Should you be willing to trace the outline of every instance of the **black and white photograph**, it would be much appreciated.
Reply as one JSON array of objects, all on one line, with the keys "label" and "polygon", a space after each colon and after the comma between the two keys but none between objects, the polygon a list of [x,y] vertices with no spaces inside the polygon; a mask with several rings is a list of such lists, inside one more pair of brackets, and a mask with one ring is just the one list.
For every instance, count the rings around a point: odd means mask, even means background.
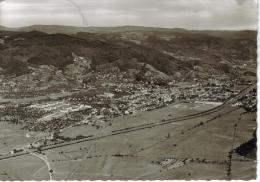
[{"label": "black and white photograph", "polygon": [[0,0],[0,181],[56,181],[129,180],[136,181],[153,180],[257,180],[257,50],[258,4],[257,0]]}]

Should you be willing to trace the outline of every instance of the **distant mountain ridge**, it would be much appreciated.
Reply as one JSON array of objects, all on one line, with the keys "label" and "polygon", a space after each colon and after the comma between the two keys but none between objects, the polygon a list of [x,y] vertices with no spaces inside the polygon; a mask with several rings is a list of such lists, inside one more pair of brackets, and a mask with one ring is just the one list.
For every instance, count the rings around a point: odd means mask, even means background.
[{"label": "distant mountain ridge", "polygon": [[202,33],[218,37],[228,37],[241,38],[241,37],[248,38],[256,37],[257,31],[253,30],[198,30],[189,30],[182,28],[166,28],[152,27],[134,26],[130,26],[108,27],[78,27],[74,26],[54,25],[35,25],[27,26],[23,27],[13,28],[2,26],[0,24],[0,31],[23,31],[27,32],[34,31],[38,31],[50,34],[62,33],[63,34],[76,34],[80,32],[93,33],[109,33],[130,32],[136,31],[139,32],[171,32],[188,33],[186,32],[193,33]]},{"label": "distant mountain ridge", "polygon": [[169,29],[171,28],[163,28],[151,27],[133,26],[129,26],[109,27],[78,27],[72,26],[54,25],[33,25],[29,26],[14,28],[10,28],[8,27],[0,26],[0,30],[11,31],[40,31],[51,34],[58,33],[71,34],[75,34],[79,32],[99,33],[114,33],[119,32],[138,31],[173,31],[171,30],[180,31],[187,31],[187,30],[179,28]]}]

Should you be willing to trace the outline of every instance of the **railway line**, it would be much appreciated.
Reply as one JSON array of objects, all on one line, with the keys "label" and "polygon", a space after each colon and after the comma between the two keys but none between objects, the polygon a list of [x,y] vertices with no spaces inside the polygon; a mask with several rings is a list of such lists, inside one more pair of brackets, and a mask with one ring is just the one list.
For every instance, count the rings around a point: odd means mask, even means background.
[{"label": "railway line", "polygon": [[[249,90],[250,90],[256,86],[256,84],[253,84],[243,89],[236,95],[226,100],[223,104],[208,110],[193,114],[164,120],[157,122],[149,123],[120,129],[111,131],[111,133],[102,136],[98,136],[90,135],[92,136],[87,136],[87,138],[65,142],[56,143],[42,148],[41,151],[45,151],[48,150],[62,147],[71,145],[85,142],[89,141],[98,140],[104,138],[127,133],[136,131],[141,130],[152,128],[177,122],[193,119],[212,114],[217,112],[221,110],[229,103],[231,103],[242,95]],[[14,154],[10,154],[2,156],[0,156],[0,161],[12,158],[19,157],[30,154],[30,152],[28,152],[24,151],[19,153]],[[32,152],[36,152],[36,150],[32,150]]]}]

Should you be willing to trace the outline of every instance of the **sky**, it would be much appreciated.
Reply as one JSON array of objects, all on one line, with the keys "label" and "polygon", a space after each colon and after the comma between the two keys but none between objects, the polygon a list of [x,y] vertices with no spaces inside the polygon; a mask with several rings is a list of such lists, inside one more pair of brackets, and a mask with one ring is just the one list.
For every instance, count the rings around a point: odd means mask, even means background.
[{"label": "sky", "polygon": [[99,26],[103,27],[131,25],[140,26],[176,28],[197,29],[233,29],[237,30],[246,29],[257,29],[257,7],[256,0],[0,0],[0,25],[11,27],[17,27],[33,25],[64,25],[85,27],[86,26]]}]

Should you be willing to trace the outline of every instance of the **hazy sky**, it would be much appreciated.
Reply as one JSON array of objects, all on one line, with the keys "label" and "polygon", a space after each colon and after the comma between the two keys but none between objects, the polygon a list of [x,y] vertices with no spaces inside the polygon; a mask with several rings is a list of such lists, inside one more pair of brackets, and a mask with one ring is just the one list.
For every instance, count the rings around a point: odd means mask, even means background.
[{"label": "hazy sky", "polygon": [[37,24],[53,24],[79,26],[111,26],[134,25],[146,26],[167,27],[175,27],[193,29],[257,29],[257,6],[255,0],[0,0],[0,24],[5,26],[16,27]]}]

